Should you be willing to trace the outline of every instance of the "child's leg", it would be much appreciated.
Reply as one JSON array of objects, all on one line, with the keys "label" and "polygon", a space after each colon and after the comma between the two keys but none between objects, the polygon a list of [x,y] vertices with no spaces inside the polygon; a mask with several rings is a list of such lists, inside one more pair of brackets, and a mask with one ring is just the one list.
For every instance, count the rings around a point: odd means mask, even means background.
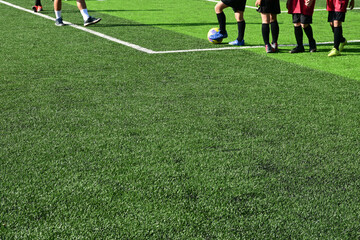
[{"label": "child's leg", "polygon": [[299,14],[293,14],[294,32],[296,40],[297,46],[290,51],[290,53],[301,53],[305,51],[304,49],[303,42],[303,33],[302,26]]},{"label": "child's leg", "polygon": [[303,48],[303,32],[300,22],[299,23],[295,23],[294,26],[294,32],[297,44],[298,47]]},{"label": "child's leg", "polygon": [[239,42],[243,40],[244,38],[245,29],[246,25],[245,21],[243,17],[243,13],[245,12],[241,11],[238,11],[236,12],[235,13],[235,18],[237,22],[238,28],[238,37],[237,39]]},{"label": "child's leg", "polygon": [[[330,23],[331,29],[332,27],[332,31],[334,34],[334,27],[333,23]],[[344,42],[345,40],[345,39],[343,36],[341,42]]]},{"label": "child's leg", "polygon": [[77,6],[79,10],[87,9],[86,3],[85,0],[77,0]]},{"label": "child's leg", "polygon": [[77,2],[77,6],[80,11],[81,14],[84,20],[84,25],[85,27],[99,22],[102,19],[100,18],[95,18],[90,16],[88,12],[87,7],[85,0],[76,0]]},{"label": "child's leg", "polygon": [[279,26],[277,20],[277,15],[275,14],[270,14],[270,23],[271,27],[272,41],[273,43],[277,43],[278,42],[279,30]]},{"label": "child's leg", "polygon": [[330,26],[332,30],[333,34],[334,33],[334,29],[333,22],[330,22]]},{"label": "child's leg", "polygon": [[342,22],[337,20],[334,20],[333,24],[334,28],[334,49],[335,47],[338,51],[339,50],[339,46],[342,41],[340,41],[344,39],[343,37]]},{"label": "child's leg", "polygon": [[315,41],[313,37],[313,32],[312,28],[310,24],[301,24],[302,28],[303,28],[306,35],[308,39],[309,43],[313,42]]},{"label": "child's leg", "polygon": [[63,26],[66,24],[64,24],[61,16],[62,2],[61,0],[54,0],[54,10],[56,18],[55,23],[56,26]]},{"label": "child's leg", "polygon": [[54,9],[56,17],[56,19],[60,18],[61,17],[62,1],[60,0],[54,0]]},{"label": "child's leg", "polygon": [[270,20],[270,14],[262,13],[261,12],[262,22],[262,34],[265,45],[270,45],[269,39],[270,31],[270,26],[269,28]]},{"label": "child's leg", "polygon": [[302,28],[303,28],[306,35],[308,39],[309,43],[309,51],[311,52],[315,52],[317,51],[316,42],[313,36],[313,31],[311,25],[312,24],[301,24]]},{"label": "child's leg", "polygon": [[220,33],[222,34],[226,32],[226,17],[223,11],[224,9],[228,7],[227,5],[220,1],[220,2],[217,3],[215,7],[215,13],[216,13],[219,25]]},{"label": "child's leg", "polygon": [[313,36],[313,32],[312,28],[310,24],[301,24],[301,26],[304,30],[305,33],[308,38],[309,42],[310,42],[314,40]]},{"label": "child's leg", "polygon": [[62,7],[62,1],[60,0],[54,0],[54,11],[61,11]]}]

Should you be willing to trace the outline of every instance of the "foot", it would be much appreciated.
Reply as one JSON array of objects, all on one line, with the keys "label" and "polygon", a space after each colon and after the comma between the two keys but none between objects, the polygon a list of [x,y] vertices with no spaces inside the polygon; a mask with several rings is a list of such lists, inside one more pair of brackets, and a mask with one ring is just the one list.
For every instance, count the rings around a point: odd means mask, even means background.
[{"label": "foot", "polygon": [[244,39],[240,41],[238,41],[237,39],[231,42],[229,42],[229,45],[240,46],[244,46],[245,44],[245,43]]},{"label": "foot", "polygon": [[42,6],[37,6],[37,12],[43,11],[43,10]]},{"label": "foot", "polygon": [[298,53],[305,52],[305,50],[303,46],[297,46],[291,50],[290,53]]},{"label": "foot", "polygon": [[340,56],[341,55],[340,51],[335,48],[334,48],[329,52],[328,57]]},{"label": "foot", "polygon": [[222,33],[218,32],[217,32],[214,34],[209,36],[209,38],[213,40],[217,40],[225,38],[229,37],[228,36],[227,32]]},{"label": "foot", "polygon": [[101,18],[97,18],[93,17],[90,16],[85,22],[84,20],[84,25],[85,27],[99,22],[100,20],[101,22]]},{"label": "foot", "polygon": [[271,45],[275,52],[279,52],[278,45],[278,43],[273,43],[272,41]]},{"label": "foot", "polygon": [[34,12],[38,12],[37,11],[38,6],[33,6],[32,8]]},{"label": "foot", "polygon": [[55,20],[55,25],[58,26],[64,26],[65,24],[64,25],[63,21],[61,17]]},{"label": "foot", "polygon": [[345,41],[340,43],[339,47],[339,51],[342,52],[344,48],[347,43],[347,42],[346,38]]},{"label": "foot", "polygon": [[317,51],[316,42],[314,39],[312,42],[309,42],[309,52],[316,52]]},{"label": "foot", "polygon": [[275,49],[269,44],[265,45],[266,54],[267,53],[275,53]]}]

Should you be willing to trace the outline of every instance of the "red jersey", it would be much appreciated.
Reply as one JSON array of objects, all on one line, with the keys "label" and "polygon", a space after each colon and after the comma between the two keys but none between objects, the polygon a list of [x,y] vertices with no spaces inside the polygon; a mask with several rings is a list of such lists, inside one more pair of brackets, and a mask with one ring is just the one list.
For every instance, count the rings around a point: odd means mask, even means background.
[{"label": "red jersey", "polygon": [[344,12],[346,12],[346,9],[348,5],[349,1],[350,0],[327,0],[327,11]]},{"label": "red jersey", "polygon": [[[315,3],[315,0],[313,2],[311,6],[307,7],[305,4],[305,1],[307,0],[289,0],[288,6],[288,13],[291,14],[301,14],[311,16],[313,15]],[[334,1],[336,0],[332,0]]]}]

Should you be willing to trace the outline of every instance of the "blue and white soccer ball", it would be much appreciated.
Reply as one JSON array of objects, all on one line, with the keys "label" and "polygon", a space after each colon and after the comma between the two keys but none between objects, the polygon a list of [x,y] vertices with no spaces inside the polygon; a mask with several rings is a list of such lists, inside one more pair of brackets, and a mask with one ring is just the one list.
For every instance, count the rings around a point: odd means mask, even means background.
[{"label": "blue and white soccer ball", "polygon": [[215,40],[210,38],[210,36],[220,31],[219,28],[211,28],[209,31],[207,36],[209,41],[210,42],[214,44],[220,44],[223,40],[222,38],[220,39]]}]

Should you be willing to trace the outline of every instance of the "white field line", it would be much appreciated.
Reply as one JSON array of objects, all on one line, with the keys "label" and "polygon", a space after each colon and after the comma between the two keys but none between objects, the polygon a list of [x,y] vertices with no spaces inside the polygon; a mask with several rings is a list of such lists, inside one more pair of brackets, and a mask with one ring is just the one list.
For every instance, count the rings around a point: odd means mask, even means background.
[{"label": "white field line", "polygon": [[[85,31],[86,32],[100,37],[117,43],[137,50],[140,51],[145,52],[150,54],[155,53],[153,50],[149,49],[124,41],[95,31],[85,27],[79,26],[70,22],[64,21],[64,24],[68,25],[79,30]],[[18,6],[2,0],[0,0],[0,3],[2,3],[11,7],[30,13],[50,20],[55,21],[55,18],[40,13],[36,13],[31,10],[26,9],[22,7]]]},{"label": "white field line", "polygon": [[[247,49],[264,48],[263,44],[262,46],[252,46],[230,47],[216,48],[198,49],[178,50],[160,51],[156,51],[152,53],[156,54],[175,53],[181,53],[194,52],[209,51],[228,50],[236,50]],[[295,44],[280,44],[277,46],[282,47],[293,47],[297,45]],[[332,42],[318,42],[315,44],[320,45],[331,45],[334,43]],[[349,40],[348,43],[360,43],[360,40]],[[303,44],[306,46],[309,44]]]},{"label": "white field line", "polygon": [[[196,52],[207,51],[231,50],[251,49],[254,48],[263,48],[263,45],[259,46],[250,46],[234,47],[236,46],[230,47],[215,48],[195,49],[176,50],[160,51],[156,51],[142,47],[138,45],[127,42],[95,31],[69,22],[64,21],[65,24],[77,29],[97,36],[119,44],[132,48],[136,50],[150,54],[155,54],[178,53]],[[26,9],[22,7],[12,4],[2,0],[0,0],[0,3],[4,4],[17,9],[39,16],[50,20],[55,21],[55,18],[39,13],[35,13],[31,10]],[[333,44],[333,42],[320,42],[316,45],[328,45]],[[360,40],[347,41],[350,43],[355,43],[360,42]],[[279,47],[283,47],[296,46],[295,45],[279,45]],[[209,1],[216,1],[214,0],[206,0]]]}]

